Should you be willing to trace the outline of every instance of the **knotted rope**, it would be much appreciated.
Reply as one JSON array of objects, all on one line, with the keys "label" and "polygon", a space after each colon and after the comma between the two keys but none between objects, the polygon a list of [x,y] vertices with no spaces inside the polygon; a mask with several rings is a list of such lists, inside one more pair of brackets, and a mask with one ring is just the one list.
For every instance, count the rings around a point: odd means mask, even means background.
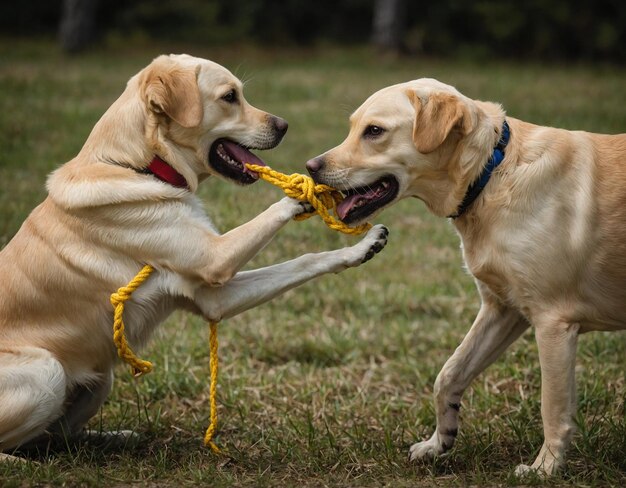
[{"label": "knotted rope", "polygon": [[294,220],[304,220],[314,215],[319,214],[329,228],[348,234],[359,235],[371,228],[371,224],[367,223],[354,227],[349,226],[330,215],[329,210],[335,210],[337,205],[344,199],[341,192],[327,185],[321,184],[316,184],[312,178],[305,175],[296,173],[289,175],[283,174],[266,166],[246,164],[247,168],[259,174],[260,178],[282,189],[286,195],[297,200],[310,203],[316,211],[297,215]]},{"label": "knotted rope", "polygon": [[[372,226],[368,223],[355,227],[350,227],[330,215],[329,210],[335,210],[338,203],[342,201],[343,197],[339,191],[327,185],[316,184],[310,177],[300,174],[285,175],[265,166],[245,164],[250,169],[258,173],[260,178],[281,188],[287,196],[305,202],[309,202],[316,211],[298,215],[294,220],[304,220],[318,213],[329,228],[348,234],[358,235],[366,231]],[[153,367],[152,363],[138,358],[130,347],[125,336],[125,328],[123,320],[124,304],[130,299],[133,292],[146,281],[154,270],[153,266],[145,265],[135,277],[125,286],[120,288],[110,296],[110,301],[114,308],[113,340],[120,358],[131,366],[131,373],[135,378],[152,371]],[[218,344],[216,322],[209,322],[210,369],[210,422],[204,437],[204,444],[210,448],[215,453],[222,453],[212,440],[217,428],[218,417],[217,412]]]},{"label": "knotted rope", "polygon": [[152,363],[138,358],[130,347],[125,336],[125,326],[123,320],[124,304],[131,296],[134,291],[149,277],[153,270],[152,266],[146,264],[135,277],[125,286],[120,288],[110,296],[110,301],[114,309],[113,340],[116,346],[119,357],[125,362],[131,366],[131,374],[136,377],[146,374],[152,371],[153,367]]},{"label": "knotted rope", "polygon": [[[110,301],[114,308],[113,340],[120,358],[131,366],[131,373],[135,378],[151,372],[153,368],[152,363],[137,357],[128,344],[125,334],[125,327],[122,319],[125,302],[130,299],[133,292],[148,279],[154,268],[146,264],[137,275],[125,286],[120,288],[110,296]],[[210,422],[204,437],[204,444],[217,454],[221,452],[212,439],[217,427],[217,404],[216,400],[218,369],[218,353],[217,322],[209,322],[210,373]]]}]

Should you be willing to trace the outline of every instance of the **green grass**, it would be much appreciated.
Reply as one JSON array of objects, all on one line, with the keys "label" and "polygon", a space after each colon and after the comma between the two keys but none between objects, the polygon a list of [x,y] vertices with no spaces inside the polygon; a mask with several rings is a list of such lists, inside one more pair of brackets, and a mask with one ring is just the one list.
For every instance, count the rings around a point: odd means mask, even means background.
[{"label": "green grass", "polygon": [[[207,324],[189,314],[174,314],[142,356],[155,362],[155,373],[135,382],[120,365],[112,395],[90,427],[103,430],[134,429],[142,435],[140,445],[107,450],[84,446],[40,456],[20,466],[0,466],[0,486],[46,485],[155,486],[401,486],[512,485],[522,483],[511,475],[516,463],[532,461],[542,442],[539,409],[539,365],[532,333],[525,334],[500,361],[479,377],[464,397],[459,440],[449,456],[431,463],[408,464],[407,447],[433,432],[432,386],[437,373],[467,331],[480,304],[471,278],[463,271],[458,240],[449,222],[432,217],[419,201],[404,201],[378,217],[392,232],[385,252],[361,268],[322,278],[220,325],[219,445],[228,450],[230,458],[215,458],[200,442],[209,417]],[[44,197],[45,175],[77,153],[97,119],[121,92],[127,79],[161,52],[185,51],[219,61],[246,80],[246,98],[256,105],[289,119],[290,131],[280,147],[263,155],[266,161],[283,172],[302,171],[304,161],[341,141],[347,132],[347,117],[374,89],[426,75],[453,84],[470,97],[500,101],[511,115],[536,123],[608,133],[626,132],[626,70],[609,66],[570,66],[489,62],[482,64],[422,59],[381,60],[363,49],[268,52],[250,48],[110,47],[78,57],[65,58],[48,44],[0,40],[0,247],[10,240],[30,211]],[[626,485],[626,343],[624,335],[595,333],[581,337],[578,358],[579,428],[564,474],[545,482],[549,485],[622,486]],[[199,193],[216,224],[224,231],[249,219],[282,195],[262,182],[246,189],[209,179]],[[284,260],[306,252],[337,248],[356,240],[330,231],[314,220],[289,225],[252,264],[253,268]]]}]

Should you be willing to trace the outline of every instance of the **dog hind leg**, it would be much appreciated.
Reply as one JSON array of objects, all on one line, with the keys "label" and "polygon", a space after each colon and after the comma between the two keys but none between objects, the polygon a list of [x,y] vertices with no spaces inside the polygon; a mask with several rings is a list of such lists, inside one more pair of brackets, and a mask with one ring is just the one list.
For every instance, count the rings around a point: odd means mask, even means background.
[{"label": "dog hind leg", "polygon": [[575,430],[574,419],[576,408],[575,364],[579,325],[557,321],[544,321],[538,320],[536,326],[535,335],[537,340],[541,370],[541,411],[544,433],[544,443],[535,461],[531,466],[519,465],[515,473],[521,476],[531,471],[544,475],[552,475],[563,465],[567,448],[568,448]]},{"label": "dog hind leg", "polygon": [[132,430],[103,431],[95,430],[84,430],[85,426],[90,419],[95,416],[108,397],[113,383],[113,372],[105,374],[100,382],[89,385],[82,385],[73,392],[63,417],[50,429],[61,435],[69,435],[74,440],[87,443],[102,448],[113,448],[124,447],[130,440],[135,439],[136,435]]},{"label": "dog hind leg", "polygon": [[112,386],[113,377],[111,372],[105,374],[96,382],[84,385],[79,385],[73,388],[68,395],[63,415],[47,430],[51,434],[56,437],[73,438],[83,437],[83,428],[92,417],[96,415],[98,411],[107,398]]},{"label": "dog hind leg", "polygon": [[[0,451],[6,451],[18,447],[43,434],[50,425],[62,415],[66,394],[66,375],[60,362],[47,350],[34,347],[0,347]],[[3,455],[4,460],[9,459]]]},{"label": "dog hind leg", "polygon": [[86,443],[99,448],[117,448],[126,446],[129,441],[136,438],[136,434],[130,430],[102,431],[85,429],[85,426],[91,418],[95,416],[108,397],[112,386],[113,376],[112,371],[103,375],[96,381],[72,387],[67,394],[63,410],[63,414],[46,429],[45,433],[33,439],[22,446],[25,449],[46,449],[52,443],[56,446],[67,446]]}]

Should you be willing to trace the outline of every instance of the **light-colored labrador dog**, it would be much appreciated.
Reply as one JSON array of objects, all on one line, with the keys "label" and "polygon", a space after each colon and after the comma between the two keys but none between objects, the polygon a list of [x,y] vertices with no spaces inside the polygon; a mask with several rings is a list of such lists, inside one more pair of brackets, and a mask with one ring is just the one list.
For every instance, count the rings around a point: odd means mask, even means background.
[{"label": "light-colored labrador dog", "polygon": [[561,466],[574,430],[575,398],[575,357],[578,334],[595,330],[613,331],[626,328],[626,135],[603,135],[538,126],[506,116],[500,104],[471,100],[452,87],[432,79],[421,79],[381,89],[352,114],[350,133],[342,144],[307,162],[307,168],[316,181],[341,189],[347,197],[337,210],[345,222],[356,223],[403,198],[414,197],[424,201],[431,212],[440,217],[450,217],[461,239],[463,255],[468,269],[474,277],[483,304],[468,334],[440,372],[435,384],[436,430],[430,439],[411,446],[411,460],[441,455],[452,447],[457,433],[461,396],[471,382],[532,324],[539,349],[542,378],[542,415],[545,441],[534,464],[518,466],[518,474],[532,470],[549,475]]},{"label": "light-colored labrador dog", "polygon": [[243,162],[263,163],[247,149],[271,149],[280,142],[287,129],[286,121],[250,106],[243,97],[241,82],[219,64],[185,55],[160,56],[128,82],[126,90],[97,123],[79,154],[48,177],[48,198],[34,210],[0,256],[0,452],[38,442],[56,434],[76,436],[104,402],[110,390],[116,353],[112,340],[112,309],[108,296],[129,281],[147,263],[157,270],[133,295],[125,311],[128,339],[134,348],[144,345],[157,325],[176,309],[187,309],[215,322],[267,301],[285,291],[325,273],[335,273],[361,264],[385,246],[387,230],[375,225],[359,243],[348,248],[304,256],[262,269],[240,272],[241,268],[270,241],[276,232],[307,206],[285,197],[247,223],[219,236],[195,194],[199,181],[212,174],[243,185],[257,181],[258,175],[245,169]]}]

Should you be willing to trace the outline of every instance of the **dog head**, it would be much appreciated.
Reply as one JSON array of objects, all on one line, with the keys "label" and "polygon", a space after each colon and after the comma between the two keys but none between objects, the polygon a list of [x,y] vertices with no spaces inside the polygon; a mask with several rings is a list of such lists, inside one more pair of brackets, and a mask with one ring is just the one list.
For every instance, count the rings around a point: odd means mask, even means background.
[{"label": "dog head", "polygon": [[211,174],[219,175],[240,184],[248,184],[258,180],[257,174],[245,168],[244,163],[263,164],[249,149],[270,149],[279,144],[287,130],[287,121],[258,109],[249,104],[243,96],[243,83],[225,68],[216,63],[187,55],[159,56],[136,77],[139,95],[146,117],[146,139],[153,151],[165,159],[190,181]]},{"label": "dog head", "polygon": [[481,162],[486,161],[498,137],[487,121],[487,116],[478,103],[464,96],[454,88],[432,79],[420,79],[384,88],[371,96],[350,116],[350,131],[346,139],[338,146],[307,162],[307,169],[316,182],[330,185],[342,191],[346,198],[337,208],[338,215],[344,222],[352,224],[365,220],[391,204],[405,197],[421,198],[435,214],[443,216],[453,213],[462,199],[469,180],[475,175],[470,162],[480,158]]}]

